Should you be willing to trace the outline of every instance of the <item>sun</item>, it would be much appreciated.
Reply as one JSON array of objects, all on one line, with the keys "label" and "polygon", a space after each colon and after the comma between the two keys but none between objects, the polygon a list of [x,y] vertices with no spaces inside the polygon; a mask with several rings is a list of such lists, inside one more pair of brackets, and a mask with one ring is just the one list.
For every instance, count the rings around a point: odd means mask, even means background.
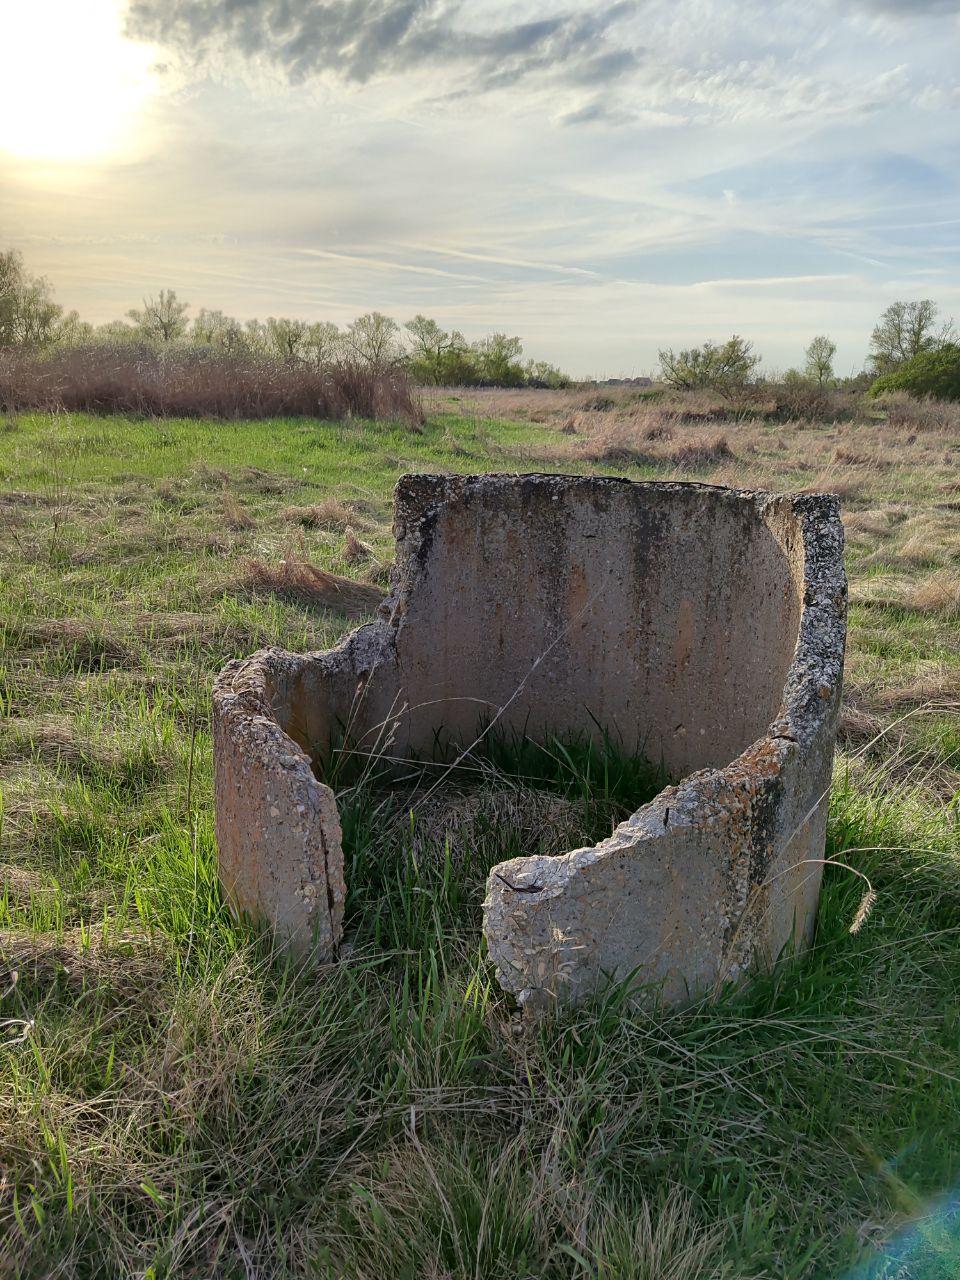
[{"label": "sun", "polygon": [[47,162],[85,162],[123,152],[134,139],[140,110],[156,87],[155,51],[123,38],[123,0],[0,0],[0,31],[4,52],[0,74],[0,154]]}]

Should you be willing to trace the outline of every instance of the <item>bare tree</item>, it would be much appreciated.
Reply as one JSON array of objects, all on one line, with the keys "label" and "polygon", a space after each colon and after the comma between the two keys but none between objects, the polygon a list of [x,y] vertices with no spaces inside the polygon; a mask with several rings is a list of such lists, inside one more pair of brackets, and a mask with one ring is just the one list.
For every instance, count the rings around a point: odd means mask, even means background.
[{"label": "bare tree", "polygon": [[807,377],[822,387],[831,382],[834,376],[833,361],[836,351],[836,344],[826,335],[817,335],[809,344],[805,353],[806,362],[804,371]]},{"label": "bare tree", "polygon": [[143,310],[132,309],[127,312],[127,316],[145,336],[159,339],[164,343],[169,343],[185,335],[187,328],[186,312],[189,308],[189,303],[179,301],[175,291],[162,289],[157,298],[144,299]]}]

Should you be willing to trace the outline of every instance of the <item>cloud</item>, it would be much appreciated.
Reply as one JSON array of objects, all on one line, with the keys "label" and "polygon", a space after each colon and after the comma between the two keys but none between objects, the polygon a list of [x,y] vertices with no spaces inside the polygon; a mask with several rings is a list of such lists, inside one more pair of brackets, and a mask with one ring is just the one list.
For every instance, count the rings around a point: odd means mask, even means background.
[{"label": "cloud", "polygon": [[922,14],[935,15],[960,13],[960,0],[862,0],[866,7],[886,13],[894,14],[909,18]]},{"label": "cloud", "polygon": [[310,0],[131,0],[127,16],[127,34],[175,49],[183,55],[201,59],[220,49],[269,63],[295,84],[325,73],[358,83],[413,71],[435,71],[485,90],[507,87],[534,76],[547,76],[577,86],[604,87],[629,75],[639,62],[639,53],[627,44],[614,42],[610,29],[636,11],[637,0],[622,0],[596,8],[564,11],[526,21],[515,20],[486,28],[470,27],[460,18],[477,10],[466,0]]}]

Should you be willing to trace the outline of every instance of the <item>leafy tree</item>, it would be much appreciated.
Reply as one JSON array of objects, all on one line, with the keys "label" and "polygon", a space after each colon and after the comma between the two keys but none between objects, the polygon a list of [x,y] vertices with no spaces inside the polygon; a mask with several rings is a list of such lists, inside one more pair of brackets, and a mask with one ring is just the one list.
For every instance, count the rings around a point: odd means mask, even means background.
[{"label": "leafy tree", "polygon": [[438,385],[450,385],[456,382],[471,382],[476,380],[476,370],[474,362],[469,356],[469,347],[462,333],[456,330],[449,332],[443,330],[435,320],[419,314],[403,325],[410,337],[412,345],[410,357],[411,372],[416,381]]},{"label": "leafy tree", "polygon": [[55,341],[66,346],[72,346],[91,341],[94,336],[94,326],[88,322],[81,320],[76,310],[71,310],[58,321],[56,328]]},{"label": "leafy tree", "polygon": [[834,379],[833,360],[836,353],[836,345],[827,335],[818,335],[812,339],[805,352],[806,363],[804,372],[809,379],[816,382],[821,388],[830,383]]},{"label": "leafy tree", "polygon": [[960,345],[954,342],[944,342],[935,349],[922,351],[875,381],[870,393],[875,396],[898,390],[905,391],[917,397],[929,396],[946,400],[960,400]]},{"label": "leafy tree", "polygon": [[22,345],[32,347],[44,347],[57,339],[58,326],[62,313],[62,308],[52,300],[47,283],[41,279],[31,279],[20,289],[17,312],[17,341]]},{"label": "leafy tree", "polygon": [[24,269],[21,256],[15,250],[0,253],[0,349],[17,346],[44,347],[58,338],[63,308],[53,301],[49,285],[45,279],[30,276]]},{"label": "leafy tree", "polygon": [[371,312],[360,317],[349,325],[346,334],[346,343],[360,361],[372,369],[383,370],[398,362],[402,356],[399,327],[396,321],[378,312]]},{"label": "leafy tree", "polygon": [[476,354],[480,379],[485,383],[506,387],[523,385],[524,379],[523,369],[519,362],[523,349],[521,340],[517,337],[496,332],[474,344],[473,350]]},{"label": "leafy tree", "polygon": [[952,321],[938,327],[939,308],[931,299],[910,302],[896,301],[886,309],[872,332],[870,343],[870,363],[874,372],[883,375],[905,362],[924,352],[934,350],[952,339],[953,333]]},{"label": "leafy tree", "polygon": [[175,291],[162,289],[157,298],[144,299],[143,310],[131,309],[127,312],[128,318],[133,321],[134,325],[144,336],[166,343],[172,342],[184,336],[187,329],[186,314],[189,308],[189,303],[179,301]]},{"label": "leafy tree", "polygon": [[545,361],[538,361],[528,360],[524,368],[524,381],[527,386],[542,388],[557,389],[568,388],[571,384],[571,379],[555,366]]},{"label": "leafy tree", "polygon": [[268,317],[266,324],[266,329],[268,342],[273,351],[285,361],[294,361],[300,358],[305,350],[308,328],[307,322],[292,319]]},{"label": "leafy tree", "polygon": [[753,351],[752,343],[734,334],[728,341],[718,345],[708,341],[701,346],[676,353],[670,348],[658,352],[662,378],[669,386],[686,390],[704,389],[713,391],[731,401],[740,400],[750,391],[754,383],[756,370],[762,358]]},{"label": "leafy tree", "polygon": [[271,347],[267,326],[257,319],[253,319],[244,322],[244,334],[247,345],[253,351],[265,354]]},{"label": "leafy tree", "polygon": [[318,370],[334,364],[340,357],[343,346],[343,335],[337,325],[329,322],[317,322],[308,327],[304,343],[305,353]]},{"label": "leafy tree", "polygon": [[112,320],[96,326],[93,332],[95,342],[107,345],[131,344],[143,339],[143,335],[136,329],[120,320]]},{"label": "leafy tree", "polygon": [[226,315],[221,311],[201,308],[190,327],[190,336],[193,341],[206,346],[215,347],[224,350],[239,350],[245,343],[244,329],[239,321]]},{"label": "leafy tree", "polygon": [[0,350],[16,345],[18,329],[19,294],[22,287],[24,275],[21,256],[14,249],[6,252],[0,252]]}]

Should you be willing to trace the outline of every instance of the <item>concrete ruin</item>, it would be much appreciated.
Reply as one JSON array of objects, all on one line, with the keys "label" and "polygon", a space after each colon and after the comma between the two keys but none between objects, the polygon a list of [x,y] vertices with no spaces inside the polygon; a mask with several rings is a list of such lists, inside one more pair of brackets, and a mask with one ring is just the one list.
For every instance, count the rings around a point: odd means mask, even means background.
[{"label": "concrete ruin", "polygon": [[271,648],[225,667],[213,695],[216,819],[222,885],[235,910],[269,925],[282,944],[302,956],[331,960],[341,940],[345,889],[341,831],[334,791],[323,781],[325,752],[346,734],[359,750],[428,753],[438,734],[454,749],[471,744],[483,719],[530,735],[595,735],[602,725],[629,751],[661,763],[675,782],[618,826],[608,840],[555,857],[520,857],[492,869],[484,905],[484,934],[499,981],[531,1013],[594,992],[607,981],[630,977],[671,1004],[711,991],[811,938],[815,921],[845,640],[846,586],[838,499],[828,494],[778,495],[703,485],[543,474],[463,476],[407,475],[398,482],[395,497],[396,564],[392,588],[377,621],[354,630],[333,650],[299,655]]}]

